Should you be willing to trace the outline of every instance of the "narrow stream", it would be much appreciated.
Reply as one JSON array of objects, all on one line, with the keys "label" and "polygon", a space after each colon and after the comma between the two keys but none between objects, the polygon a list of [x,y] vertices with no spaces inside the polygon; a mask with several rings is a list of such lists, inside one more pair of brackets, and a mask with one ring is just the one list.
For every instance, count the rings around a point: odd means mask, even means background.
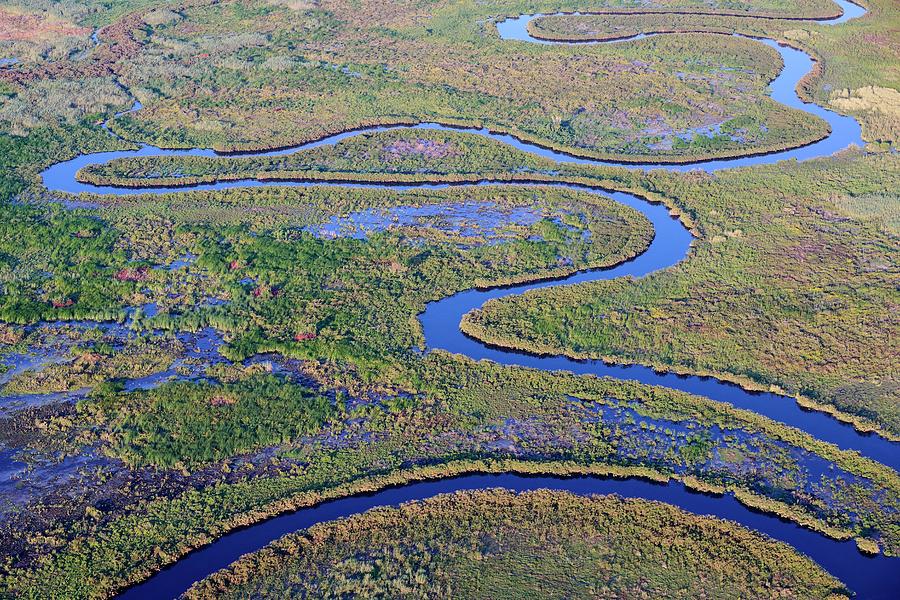
[{"label": "narrow stream", "polygon": [[[679,484],[660,485],[637,480],[472,475],[409,485],[372,494],[331,501],[238,530],[197,551],[122,594],[123,598],[175,597],[192,584],[247,553],[260,548],[284,534],[320,522],[358,513],[372,507],[428,497],[441,493],[496,486],[519,490],[545,487],[582,493],[615,493],[667,502],[693,512],[727,518],[786,542],[811,557],[865,598],[891,598],[900,586],[900,560],[862,556],[852,542],[836,542],[784,520],[750,510],[730,496],[719,497],[692,493]],[[862,434],[826,414],[802,410],[793,399],[769,393],[753,393],[714,378],[658,373],[644,366],[607,365],[600,361],[580,361],[562,357],[533,355],[487,346],[462,334],[458,326],[463,315],[490,300],[550,286],[611,279],[624,276],[641,277],[676,264],[687,256],[692,237],[679,221],[670,216],[666,208],[630,194],[549,182],[547,185],[602,193],[643,213],[655,227],[655,237],[649,248],[637,258],[609,269],[582,271],[564,279],[483,290],[468,290],[428,305],[420,316],[428,349],[442,349],[479,359],[546,370],[560,370],[633,380],[689,392],[751,410],[900,470],[900,446],[875,435]],[[484,129],[462,129],[559,162],[676,171],[702,169],[706,171],[828,156],[853,144],[862,145],[860,125],[853,119],[801,101],[795,90],[799,80],[814,67],[812,59],[805,53],[767,39],[757,40],[778,50],[785,67],[769,87],[772,99],[824,119],[831,127],[831,135],[815,143],[781,152],[683,165],[621,163],[576,157]],[[41,175],[48,190],[122,195],[173,192],[185,189],[180,187],[130,188],[84,184],[76,181],[76,173],[84,167],[133,156],[218,156],[209,149],[167,150],[143,144],[138,150],[83,155],[50,167]],[[388,187],[399,190],[445,187],[441,185],[324,184],[316,182],[246,180],[191,186],[202,191],[242,187],[336,185],[347,187]],[[362,133],[392,129],[458,129],[427,122],[416,126],[378,127],[343,133],[291,148],[248,154],[252,156],[282,155],[334,143]],[[501,39],[531,43],[548,43],[529,36],[526,24],[541,15],[528,15],[496,23]],[[838,24],[865,14],[865,10],[845,0],[835,0],[845,12],[840,18],[818,21],[822,24]]]}]

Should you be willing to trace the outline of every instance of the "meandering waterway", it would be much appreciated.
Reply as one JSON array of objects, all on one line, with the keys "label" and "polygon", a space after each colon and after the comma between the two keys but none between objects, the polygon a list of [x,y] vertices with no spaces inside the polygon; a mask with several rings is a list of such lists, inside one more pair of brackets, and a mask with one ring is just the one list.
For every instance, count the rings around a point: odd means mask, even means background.
[{"label": "meandering waterway", "polygon": [[[430,497],[438,493],[495,486],[521,490],[545,487],[583,493],[612,493],[665,501],[696,513],[728,518],[787,542],[813,558],[865,598],[890,597],[900,586],[900,560],[864,557],[851,542],[836,542],[781,519],[749,510],[730,496],[718,497],[689,492],[680,484],[659,485],[643,481],[594,478],[528,478],[512,475],[482,476],[475,475],[409,485],[371,495],[344,498],[278,517],[227,535],[124,593],[123,598],[171,597],[245,553],[254,551],[284,534],[320,522],[358,513],[371,507]],[[550,182],[545,184],[602,193],[643,213],[655,227],[655,239],[643,254],[614,268],[579,272],[567,278],[485,290],[469,290],[429,304],[420,317],[428,349],[441,349],[503,364],[629,379],[689,392],[756,412],[900,470],[900,446],[876,435],[864,434],[824,413],[803,410],[793,399],[769,393],[754,393],[713,378],[660,373],[644,366],[627,366],[549,356],[538,356],[488,346],[463,334],[458,327],[463,315],[491,300],[550,286],[611,279],[624,276],[642,277],[677,264],[687,256],[692,238],[681,222],[670,216],[666,208],[631,194]],[[808,54],[767,39],[757,40],[778,50],[785,68],[769,86],[772,99],[828,121],[832,132],[824,139],[802,147],[767,154],[678,165],[602,161],[566,154],[485,129],[462,129],[562,163],[616,166],[632,169],[714,170],[828,156],[853,144],[862,145],[860,126],[855,120],[802,101],[795,92],[798,83],[814,66]],[[182,187],[131,188],[93,185],[77,181],[76,174],[82,168],[120,158],[158,156],[217,156],[209,149],[166,150],[143,144],[138,150],[89,154],[56,164],[42,174],[47,189],[63,192],[126,195],[182,191]],[[387,187],[398,190],[444,187],[432,184],[396,186],[245,179],[192,186],[201,191],[243,187],[337,185],[348,187]],[[376,127],[336,135],[288,149],[248,154],[252,156],[282,155],[334,143],[362,133],[392,129],[445,128],[433,122],[414,126]],[[511,42],[555,44],[529,35],[527,24],[541,15],[528,15],[496,23],[500,37]],[[836,0],[843,10],[842,17],[818,22],[834,25],[865,14],[865,10],[844,0]],[[479,185],[497,185],[503,182],[483,182]]]}]

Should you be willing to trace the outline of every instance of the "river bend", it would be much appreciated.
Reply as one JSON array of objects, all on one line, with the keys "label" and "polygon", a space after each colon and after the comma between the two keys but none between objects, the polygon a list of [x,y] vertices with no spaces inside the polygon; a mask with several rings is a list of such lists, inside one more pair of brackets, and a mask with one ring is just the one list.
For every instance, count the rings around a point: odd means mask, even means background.
[{"label": "river bend", "polygon": [[[499,486],[519,491],[544,487],[582,493],[613,493],[663,501],[697,513],[727,518],[789,543],[811,557],[865,598],[890,597],[900,586],[900,565],[897,559],[863,557],[852,542],[837,542],[778,518],[749,510],[730,496],[719,497],[689,492],[680,484],[662,485],[631,479],[528,477],[509,475],[473,475],[412,484],[371,494],[339,499],[268,520],[224,536],[122,594],[122,598],[173,597],[202,578],[291,531],[383,505],[391,505],[453,491]],[[627,379],[688,392],[748,409],[900,470],[900,446],[876,435],[864,434],[826,414],[802,409],[793,399],[769,393],[755,393],[713,378],[660,373],[648,367],[619,365],[554,356],[540,356],[491,347],[464,335],[458,327],[463,315],[482,306],[484,302],[550,286],[611,279],[624,276],[641,277],[675,265],[687,256],[692,238],[681,222],[670,216],[666,208],[631,194],[547,181],[546,185],[603,194],[642,213],[654,225],[655,237],[644,254],[609,269],[581,271],[565,278],[483,290],[468,290],[429,304],[420,317],[428,350],[441,349],[503,364]],[[797,84],[813,67],[813,59],[804,52],[769,39],[757,39],[778,51],[785,66],[770,85],[770,97],[783,104],[812,114],[828,122],[832,133],[820,141],[800,147],[766,154],[682,164],[633,163],[588,159],[529,143],[510,135],[479,128],[451,128],[487,137],[557,162],[685,172],[696,168],[708,171],[828,156],[852,145],[863,145],[860,126],[854,119],[802,101],[796,93]],[[87,154],[52,166],[41,174],[49,191],[123,195],[177,192],[185,188],[170,186],[135,188],[90,185],[76,180],[79,169],[121,158],[159,156],[218,156],[210,149],[168,150],[144,144],[136,150]],[[403,190],[444,187],[432,184],[390,186],[364,183],[355,184],[244,179],[191,186],[196,190],[217,190],[242,187],[335,185]],[[335,143],[352,136],[391,129],[452,129],[433,122],[410,126],[384,126],[346,132],[290,148],[245,154],[250,157],[283,155]],[[552,45],[559,43],[533,38],[527,31],[528,22],[543,15],[526,15],[497,22],[497,31],[504,40]],[[864,15],[866,10],[845,0],[835,0],[844,12],[839,18],[817,21],[821,24],[836,24]],[[597,43],[616,43],[649,37],[643,33],[628,39]],[[519,185],[523,184],[486,181],[478,185]]]}]

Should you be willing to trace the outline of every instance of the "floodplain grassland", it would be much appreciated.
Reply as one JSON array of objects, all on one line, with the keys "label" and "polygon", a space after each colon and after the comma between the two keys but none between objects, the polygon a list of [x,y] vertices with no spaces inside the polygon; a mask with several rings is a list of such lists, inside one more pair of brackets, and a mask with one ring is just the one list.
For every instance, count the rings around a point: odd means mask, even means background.
[{"label": "floodplain grassland", "polygon": [[361,134],[342,140],[334,145],[326,145],[280,156],[262,157],[134,157],[119,159],[80,170],[77,175],[80,181],[96,185],[140,188],[150,186],[186,186],[223,181],[247,179],[280,180],[364,180],[388,183],[412,183],[430,180],[461,183],[479,180],[509,180],[511,176],[532,174],[536,178],[555,174],[560,167],[555,161],[521,151],[486,137],[455,131],[424,129],[411,130],[401,129]]},{"label": "floodplain grassland", "polygon": [[728,522],[689,514],[666,504],[608,496],[583,497],[545,490],[518,494],[496,489],[443,495],[393,508],[378,508],[350,518],[316,526],[285,537],[193,586],[185,598],[307,597],[336,598],[354,595],[371,597],[488,598],[579,598],[647,596],[677,598],[729,596],[768,598],[782,594],[835,599],[846,595],[839,582],[785,544],[774,542]]},{"label": "floodplain grassland", "polygon": [[[488,7],[465,1],[395,3],[388,12],[378,3],[349,6],[339,0],[308,7],[287,2],[215,3],[193,0],[153,10],[139,1],[110,7],[71,2],[56,7],[61,19],[87,31],[91,23],[107,23],[129,9],[137,11],[100,31],[101,46],[72,54],[8,49],[21,62],[0,72],[0,118],[6,130],[22,135],[47,121],[73,125],[80,117],[126,109],[131,102],[115,82],[124,82],[146,107],[113,125],[127,137],[173,146],[212,146],[222,149],[252,149],[294,144],[349,128],[375,124],[439,121],[449,124],[484,125],[551,146],[593,156],[676,161],[771,150],[810,141],[825,135],[824,123],[797,111],[784,111],[765,97],[765,84],[778,70],[774,51],[752,41],[712,36],[665,36],[611,47],[551,48],[498,40],[490,19],[532,11],[603,9],[635,13],[634,7],[612,3],[604,7],[576,2],[544,3],[499,2]],[[643,7],[648,10],[677,10],[698,15],[671,15],[673,25],[695,23],[757,35],[775,35],[821,58],[814,75],[803,82],[805,96],[862,119],[866,140],[889,146],[897,135],[896,97],[898,93],[897,53],[888,33],[898,17],[890,2],[870,0],[870,15],[836,27],[800,21],[727,17],[725,13],[795,17],[833,16],[838,10],[832,2],[725,4],[664,1]],[[658,15],[608,16],[620,27],[657,29]],[[22,2],[14,9],[33,18],[44,18],[42,2]],[[601,17],[560,18],[565,30]],[[438,63],[422,61],[429,56],[442,57]]]},{"label": "floodplain grassland", "polygon": [[[567,274],[579,269],[611,265],[641,253],[652,239],[652,227],[640,213],[597,195],[548,187],[487,186],[483,187],[404,191],[330,188],[235,190],[211,193],[197,192],[131,200],[107,209],[117,227],[118,247],[133,254],[137,246],[162,250],[129,262],[110,265],[99,255],[92,276],[74,280],[63,296],[43,297],[62,274],[39,262],[33,268],[53,273],[49,280],[24,286],[17,294],[10,293],[0,311],[8,322],[31,323],[41,319],[85,318],[93,309],[101,318],[123,301],[134,307],[153,303],[160,313],[142,320],[150,328],[195,330],[210,325],[226,334],[230,356],[241,359],[259,352],[276,350],[310,357],[366,357],[381,362],[390,355],[404,354],[422,342],[416,315],[431,301],[464,289]],[[173,253],[169,239],[174,232],[187,242],[180,252],[197,256],[193,268],[201,278],[197,292],[172,295],[184,275],[150,267],[165,265]],[[83,306],[81,298],[87,284],[123,290],[107,307]],[[21,259],[34,253],[10,240],[9,253]],[[198,292],[215,302],[196,306]],[[459,212],[455,218],[436,209]],[[128,278],[126,268],[140,276]],[[136,231],[141,240],[127,239]]]},{"label": "floodplain grassland", "polygon": [[[778,149],[813,141],[827,134],[826,124],[801,112],[783,109],[766,97],[765,86],[779,69],[775,51],[753,41],[708,36],[690,40],[670,38],[620,47],[600,47],[592,49],[548,48],[499,40],[489,18],[525,10],[513,3],[487,7],[468,2],[444,2],[426,7],[414,2],[390,12],[366,3],[352,8],[335,1],[299,12],[268,2],[187,7],[178,19],[150,26],[140,54],[123,66],[122,77],[144,105],[144,110],[116,121],[112,127],[125,137],[173,147],[201,146],[227,150],[246,150],[291,145],[348,129],[370,125],[438,121],[446,124],[479,125],[587,156],[680,161]],[[730,131],[735,118],[742,118],[740,131],[719,135],[708,133],[722,126]]]},{"label": "floodplain grassland", "polygon": [[[778,514],[839,540],[857,537],[893,556],[900,542],[893,516],[900,501],[900,481],[894,471],[751,413],[682,393],[627,382],[503,367],[439,353],[398,366],[390,375],[369,382],[359,394],[346,387],[303,391],[310,384],[249,371],[232,384],[201,385],[169,384],[152,391],[123,394],[101,390],[81,403],[65,424],[53,420],[57,432],[77,431],[82,444],[99,442],[104,451],[133,465],[132,471],[101,471],[82,494],[77,487],[69,487],[69,519],[54,519],[58,549],[47,553],[46,532],[35,526],[34,518],[53,506],[32,505],[33,512],[8,517],[4,545],[23,566],[7,570],[2,581],[5,589],[26,595],[105,597],[128,582],[138,581],[184,554],[233,528],[329,499],[424,479],[433,479],[473,472],[583,474],[680,480],[692,488],[709,492],[732,492],[747,505]],[[339,364],[305,364],[299,372],[320,382],[352,381],[354,373]],[[315,413],[291,398],[332,398]],[[243,433],[231,443],[228,432],[239,423]],[[221,447],[241,453],[222,460]]]},{"label": "floodplain grassland", "polygon": [[775,389],[839,411],[862,427],[876,429],[892,437],[900,436],[898,384],[893,362],[898,353],[897,320],[896,232],[891,232],[890,211],[854,212],[855,198],[883,197],[882,204],[895,205],[900,164],[893,155],[863,157],[850,152],[847,156],[797,165],[792,163],[681,178],[651,175],[647,182],[688,215],[700,234],[688,259],[673,268],[637,281],[618,280],[542,290],[490,303],[464,320],[463,330],[489,342],[544,353],[556,353],[654,365],[662,369],[716,375],[756,389]]},{"label": "floodplain grassland", "polygon": [[[66,0],[62,1],[44,0],[8,0],[5,4],[6,9],[11,13],[19,15],[50,15],[51,19],[65,21],[82,28],[95,27],[102,27],[110,24],[129,13],[157,4],[151,0],[118,0],[114,2],[108,2],[92,0]],[[11,30],[20,30],[23,26],[18,23],[12,22],[8,24]]]},{"label": "floodplain grassland", "polygon": [[[125,135],[165,144],[245,148],[287,144],[367,123],[468,120],[585,153],[686,158],[733,151],[703,141],[711,116],[779,126],[754,141],[754,151],[794,134],[821,135],[820,125],[792,112],[778,122],[762,91],[778,65],[771,50],[752,42],[699,35],[588,51],[499,42],[488,16],[584,7],[584,2],[410,2],[198,3],[132,14],[99,33],[104,43],[80,61],[48,55],[3,72],[0,146],[0,336],[4,358],[60,349],[62,362],[11,375],[10,391],[46,392],[84,383],[92,390],[72,401],[29,404],[0,416],[0,444],[25,465],[21,485],[4,487],[0,510],[0,588],[25,597],[106,598],[232,529],[299,507],[396,484],[469,472],[583,473],[682,481],[692,489],[732,493],[746,504],[889,556],[900,554],[900,484],[895,471],[757,415],[694,396],[629,382],[507,368],[440,353],[420,356],[417,313],[427,301],[476,285],[525,280],[616,262],[643,250],[652,234],[644,218],[595,195],[537,187],[431,190],[259,189],[112,198],[50,194],[37,184],[41,168],[81,152],[126,147],[95,125],[131,103],[124,92],[110,102],[44,103],[91,83],[122,81],[148,107],[111,125]],[[897,158],[850,152],[836,159],[723,173],[680,175],[557,165],[460,132],[396,131],[365,136],[290,157],[119,161],[81,175],[114,183],[188,183],[249,176],[345,180],[569,182],[626,190],[666,203],[699,236],[686,262],[646,279],[570,289],[549,306],[532,297],[517,315],[496,304],[467,322],[496,319],[496,339],[506,345],[603,355],[717,376],[806,397],[890,436],[897,436],[895,356]],[[891,44],[892,4],[871,0],[874,17],[833,29],[796,24],[807,45],[825,61],[811,88],[827,94],[827,85],[890,87]],[[832,583],[806,561],[777,554],[797,569],[795,584],[824,592]],[[833,10],[831,3],[766,0],[750,8],[784,14]],[[140,367],[171,373],[148,389],[129,388]],[[887,112],[866,109],[869,130],[891,131]],[[671,86],[676,97],[663,107],[646,100]],[[658,6],[709,10],[709,3],[675,1]],[[672,151],[666,144],[680,134],[699,143]],[[201,333],[215,339],[214,349],[197,357]],[[81,26],[113,17],[67,16]],[[73,319],[104,321],[87,333]],[[699,77],[703,85],[686,86],[678,73]],[[522,314],[534,315],[532,330],[519,321]],[[698,109],[715,94],[723,104]]]},{"label": "floodplain grassland", "polygon": [[[530,23],[531,34],[544,39],[577,41],[617,39],[642,33],[665,32],[695,32],[738,33],[755,36],[772,37],[808,52],[817,59],[814,73],[802,81],[799,90],[802,98],[853,116],[863,125],[863,138],[872,145],[873,150],[896,147],[900,138],[900,72],[897,66],[900,50],[889,32],[895,31],[900,23],[900,14],[889,0],[868,0],[861,3],[869,10],[865,16],[834,26],[784,19],[758,19],[733,17],[717,10],[712,14],[656,14],[650,13],[544,17]],[[813,15],[798,9],[797,14]]]},{"label": "floodplain grassland", "polygon": [[[838,411],[861,427],[897,437],[897,385],[889,362],[897,351],[892,314],[895,279],[891,249],[896,239],[897,159],[890,155],[864,157],[850,152],[844,158],[707,175],[674,176],[656,172],[640,175],[619,169],[561,165],[511,149],[498,142],[459,132],[399,130],[373,134],[285,157],[221,159],[241,177],[283,179],[375,179],[391,182],[430,181],[474,182],[483,177],[508,181],[567,181],[644,193],[676,210],[699,237],[688,260],[671,272],[655,275],[638,284],[624,280],[577,288],[564,287],[489,305],[488,311],[467,317],[464,330],[493,343],[536,351],[607,357],[612,360],[650,364],[668,369],[715,374],[757,389],[775,388],[825,409]],[[219,177],[218,159],[197,158],[160,161],[127,159],[87,173],[89,179],[127,185],[157,173],[162,182],[209,181]],[[397,159],[391,149],[416,147],[420,149]],[[482,174],[464,166],[475,161],[488,165]],[[374,174],[376,162],[385,165],[382,175]]]},{"label": "floodplain grassland", "polygon": [[[52,505],[30,504],[28,517],[11,518],[4,539],[16,561],[3,582],[13,589],[78,596],[106,595],[232,527],[326,498],[423,477],[437,477],[468,471],[586,472],[682,479],[701,490],[732,490],[745,502],[840,538],[858,536],[895,555],[897,530],[889,515],[898,490],[894,472],[759,417],[689,396],[622,382],[555,376],[432,356],[425,362],[408,353],[418,326],[412,318],[421,307],[398,303],[414,289],[438,296],[472,285],[472,272],[460,267],[466,253],[500,250],[530,237],[529,227],[493,247],[471,246],[457,222],[441,233],[414,228],[321,238],[302,228],[372,209],[436,205],[482,199],[510,209],[545,201],[559,238],[545,237],[537,245],[565,251],[584,243],[583,222],[569,220],[573,209],[598,208],[626,219],[629,227],[611,225],[588,238],[612,257],[634,230],[643,245],[641,219],[589,195],[536,188],[426,190],[410,192],[329,189],[233,190],[113,199],[82,197],[100,204],[100,211],[69,212],[38,202],[28,226],[38,232],[44,210],[83,219],[87,213],[103,217],[90,222],[131,260],[102,268],[108,281],[133,287],[130,306],[158,300],[161,313],[136,322],[175,331],[211,325],[223,331],[234,360],[270,349],[302,360],[288,364],[288,379],[273,382],[248,365],[209,368],[211,376],[273,387],[267,394],[238,394],[226,386],[167,385],[153,391],[124,394],[114,386],[102,386],[72,414],[38,417],[39,429],[126,461],[131,476],[121,479],[121,466],[99,472],[106,503],[93,491],[72,502],[57,541],[66,549],[33,563],[42,554]],[[862,194],[888,193],[892,157],[849,155],[833,166],[827,161],[770,167],[764,180],[749,170],[725,176],[648,174],[568,166],[536,176],[638,190],[679,210],[700,237],[687,265],[718,249],[741,250],[722,242],[752,238],[752,223],[785,220],[788,233],[822,222],[822,214],[808,203],[809,197],[833,197],[836,188]],[[509,179],[534,177],[518,167],[541,169],[539,161],[473,136],[445,131],[456,152],[476,151],[500,174],[505,164]],[[318,398],[324,395],[333,401],[297,429],[294,398]],[[386,146],[417,147],[435,141],[416,131],[375,135]],[[292,289],[309,301],[309,294],[328,294],[330,315],[323,315],[323,303],[291,304],[289,322],[278,299]],[[857,227],[861,245],[882,225],[827,213],[829,227]],[[441,177],[440,157],[412,156],[397,173],[429,170],[422,178]],[[316,154],[325,169],[342,167],[336,156],[354,160],[359,150],[350,142]],[[777,173],[804,211],[784,212],[785,197],[759,191]],[[186,271],[140,268],[165,265],[186,253],[196,257]],[[252,433],[220,447],[210,440],[228,439],[238,422]],[[316,382],[308,391],[291,391],[291,374]],[[842,474],[820,479],[821,461],[835,464]],[[218,297],[228,304],[201,308],[196,298]],[[404,239],[415,257],[428,250],[428,261],[406,260]],[[708,263],[726,266],[727,254],[711,254]],[[45,306],[61,315],[77,306]],[[341,286],[329,279],[342,264]],[[402,344],[395,340],[401,330],[413,336]],[[541,265],[560,268],[555,254]],[[151,493],[142,481],[162,481]],[[729,431],[727,438],[713,436],[716,427]],[[797,318],[784,320],[790,327],[804,325]],[[782,309],[764,304],[762,315]],[[459,169],[454,158],[444,171]],[[94,238],[71,235],[83,244]],[[269,408],[251,407],[253,398]],[[285,341],[273,348],[273,335]]]}]

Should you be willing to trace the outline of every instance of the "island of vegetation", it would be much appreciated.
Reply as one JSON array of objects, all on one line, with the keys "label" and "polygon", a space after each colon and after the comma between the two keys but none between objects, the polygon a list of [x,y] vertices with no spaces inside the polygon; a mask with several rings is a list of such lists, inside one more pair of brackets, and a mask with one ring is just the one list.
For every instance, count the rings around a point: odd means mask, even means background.
[{"label": "island of vegetation", "polygon": [[199,583],[184,596],[189,600],[208,598],[343,598],[349,596],[406,598],[598,598],[653,597],[680,598],[713,597],[768,598],[786,596],[839,599],[847,596],[840,583],[787,545],[776,542],[725,521],[692,515],[664,504],[609,496],[582,497],[563,492],[539,491],[517,495],[502,489],[439,496],[393,508],[382,508],[292,534]]}]

